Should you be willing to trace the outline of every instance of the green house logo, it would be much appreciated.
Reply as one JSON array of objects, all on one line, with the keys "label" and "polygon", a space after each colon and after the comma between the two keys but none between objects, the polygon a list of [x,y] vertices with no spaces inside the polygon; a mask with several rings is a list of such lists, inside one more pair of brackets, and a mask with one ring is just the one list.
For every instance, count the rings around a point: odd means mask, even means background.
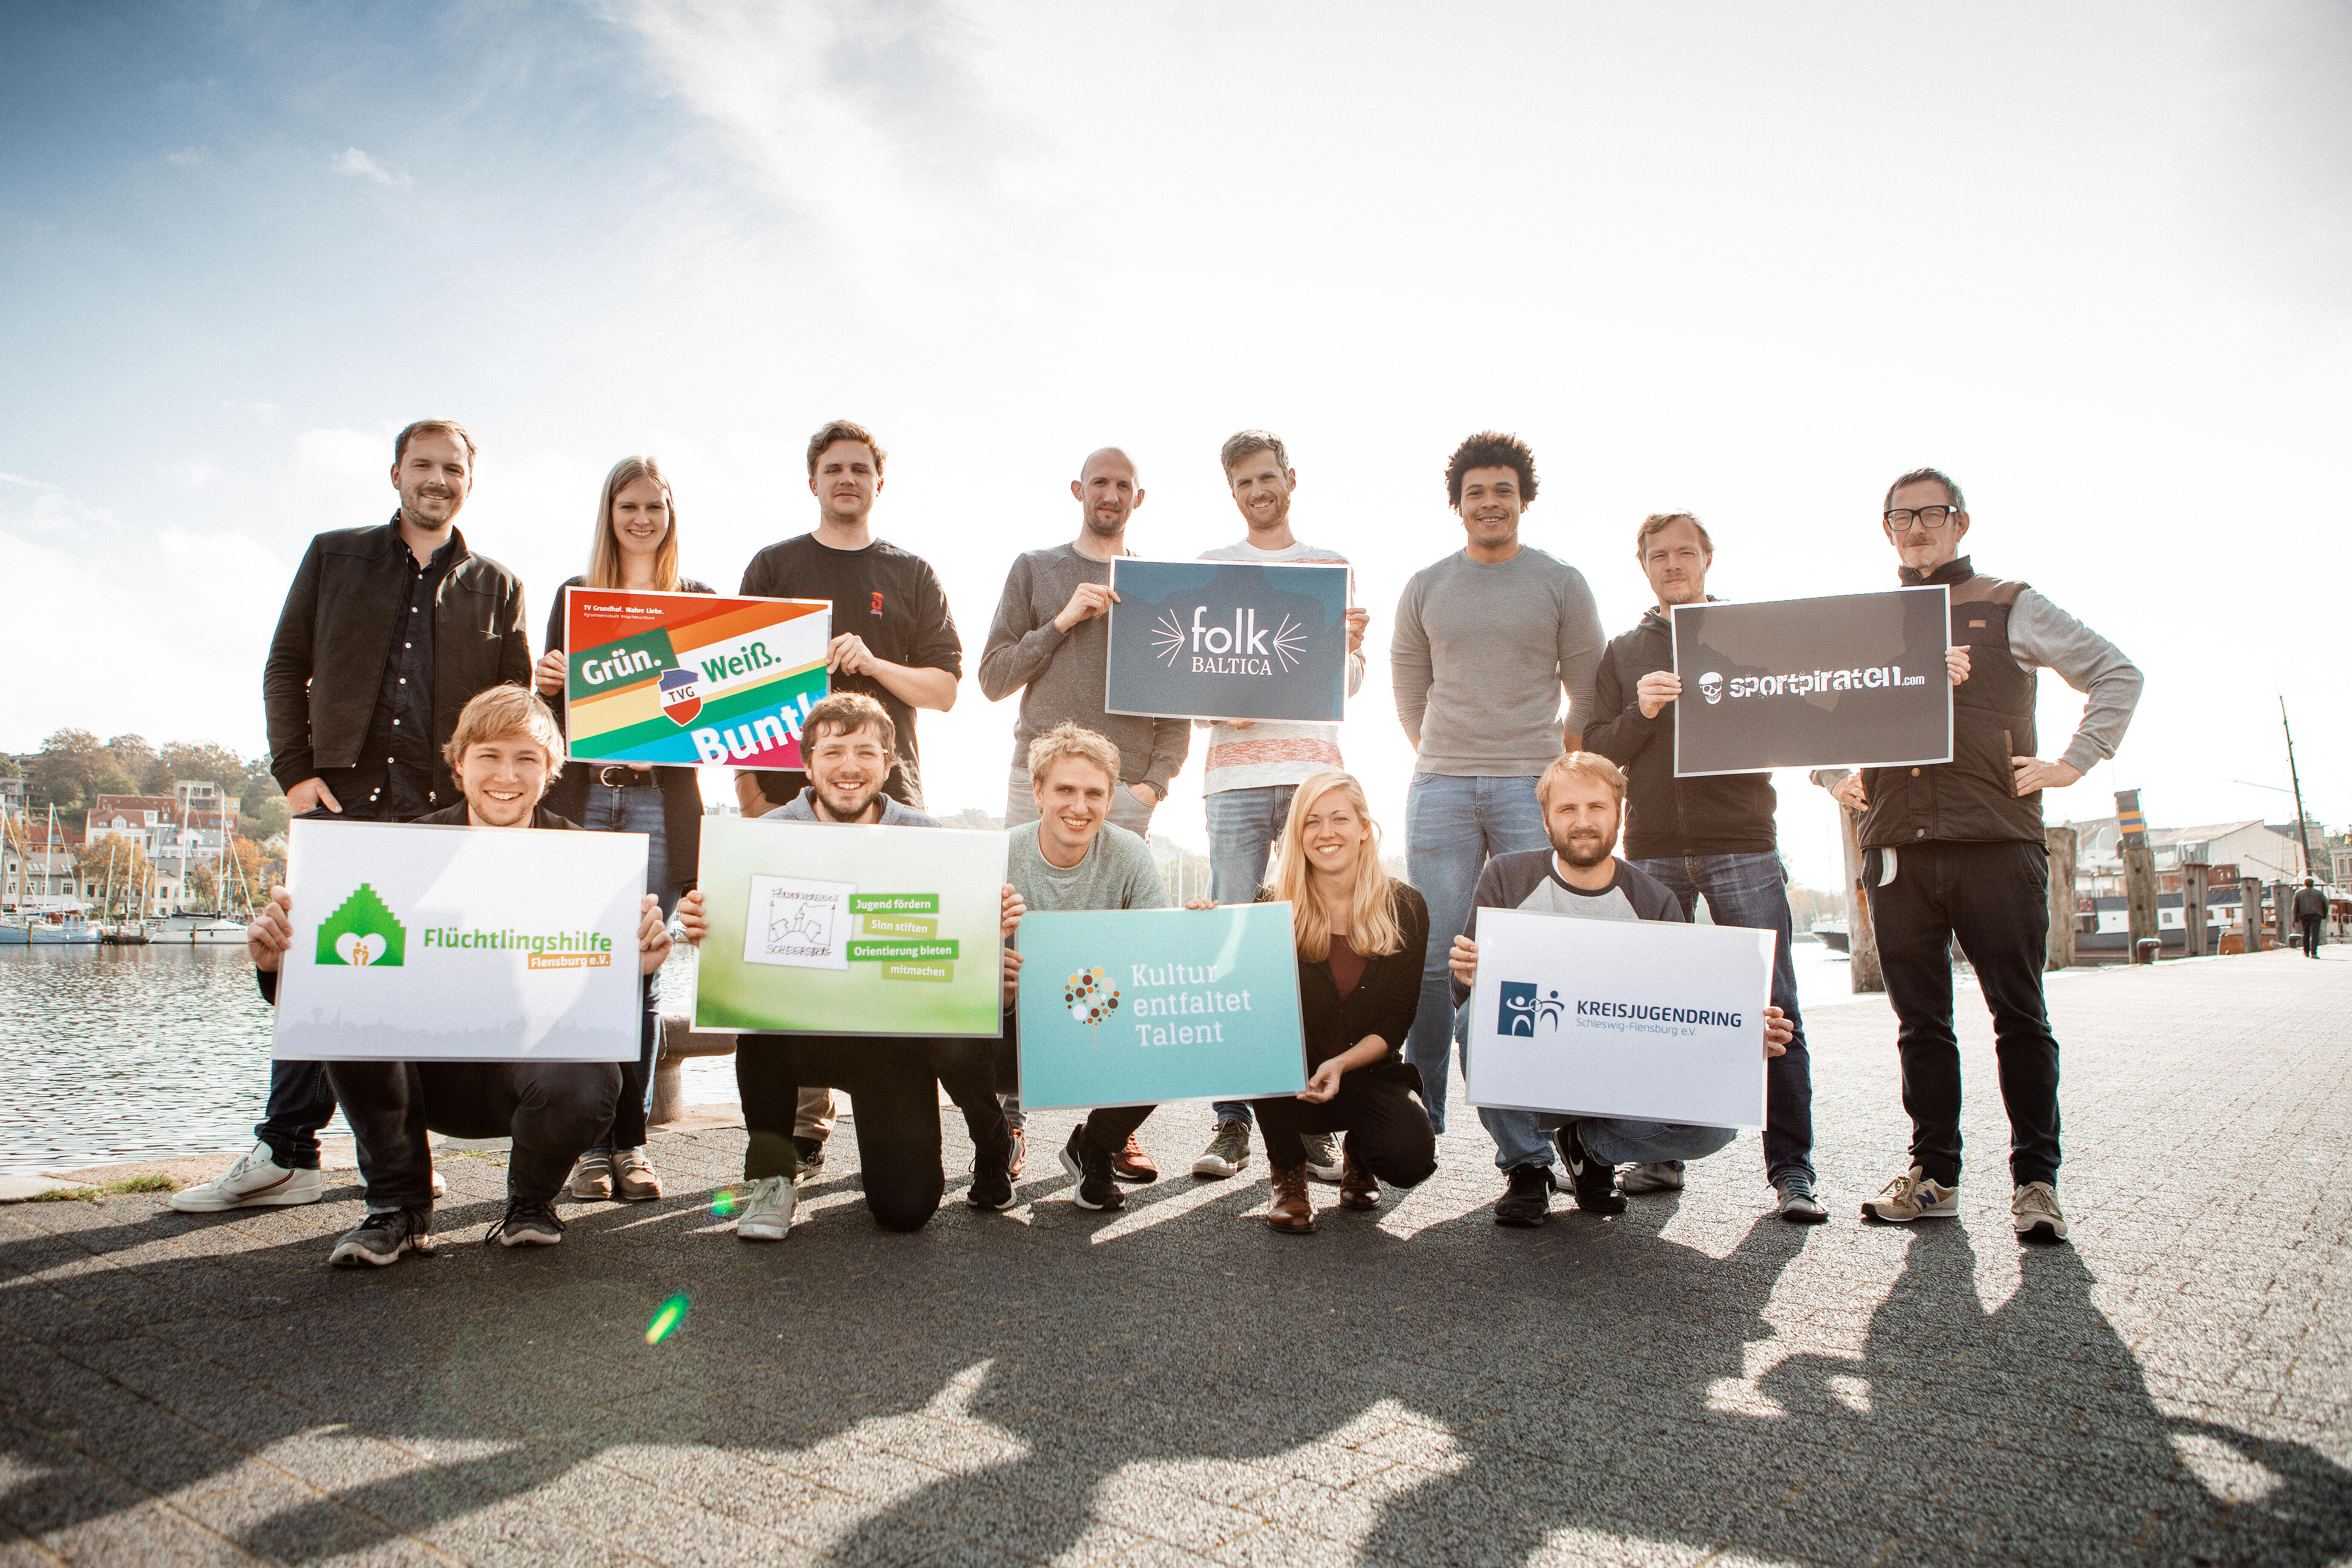
[{"label": "green house logo", "polygon": [[404,963],[405,930],[370,885],[362,883],[320,929],[315,961],[320,965],[366,966],[398,966]]}]

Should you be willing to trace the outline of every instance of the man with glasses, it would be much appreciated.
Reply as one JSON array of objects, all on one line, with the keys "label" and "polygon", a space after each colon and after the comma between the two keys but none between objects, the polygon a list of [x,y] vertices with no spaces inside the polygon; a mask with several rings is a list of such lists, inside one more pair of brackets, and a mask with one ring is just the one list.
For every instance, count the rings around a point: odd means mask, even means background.
[{"label": "man with glasses", "polygon": [[[1971,524],[1960,487],[1940,470],[1921,468],[1897,478],[1884,501],[1884,531],[1900,558],[1900,584],[1948,587],[1953,643],[1969,656],[1954,692],[1953,760],[1944,764],[1813,773],[1844,806],[1859,813],[1867,904],[1890,1000],[1897,1015],[1904,1104],[1915,1125],[1908,1170],[1862,1207],[1864,1218],[1896,1223],[1957,1215],[1961,1150],[1959,1054],[1954,1031],[1949,943],[1956,936],[1993,1015],[2000,1088],[2011,1127],[2012,1227],[2021,1240],[2063,1241],[2069,1229],[2053,1191],[2060,1162],[2057,1043],[2050,1029],[2042,984],[2049,914],[2048,875],[2040,791],[2071,784],[2119,745],[2143,689],[2142,674],[2118,649],[2023,584],[1979,574],[1959,548]],[[2089,700],[2075,735],[2056,762],[2035,756],[2036,671],[2047,667]]]}]

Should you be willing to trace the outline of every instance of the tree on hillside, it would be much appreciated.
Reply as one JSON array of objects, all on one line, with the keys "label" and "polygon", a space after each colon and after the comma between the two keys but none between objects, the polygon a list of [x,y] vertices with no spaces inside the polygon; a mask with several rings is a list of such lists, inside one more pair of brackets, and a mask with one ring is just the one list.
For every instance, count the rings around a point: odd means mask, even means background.
[{"label": "tree on hillside", "polygon": [[239,817],[238,831],[246,837],[257,840],[268,840],[285,831],[290,818],[287,799],[282,793],[260,801],[257,809]]},{"label": "tree on hillside", "polygon": [[29,797],[34,806],[55,805],[61,811],[79,811],[102,793],[138,794],[134,782],[102,742],[88,730],[64,729],[46,739],[30,769]]},{"label": "tree on hillside", "polygon": [[242,800],[251,783],[247,763],[229,747],[211,742],[174,742],[166,744],[159,754],[166,787],[179,780],[200,780],[214,783],[227,798]]},{"label": "tree on hillside", "polygon": [[131,781],[133,794],[158,795],[168,789],[168,782],[160,758],[152,746],[142,735],[128,734],[110,738],[105,745],[124,775]]}]

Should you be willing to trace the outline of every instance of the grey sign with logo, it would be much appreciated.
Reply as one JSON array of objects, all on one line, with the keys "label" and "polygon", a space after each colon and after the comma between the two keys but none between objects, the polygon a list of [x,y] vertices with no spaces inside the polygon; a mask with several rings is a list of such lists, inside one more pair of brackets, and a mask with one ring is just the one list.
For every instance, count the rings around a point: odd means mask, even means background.
[{"label": "grey sign with logo", "polygon": [[1948,762],[1952,754],[1952,694],[1944,655],[1951,640],[1948,590],[1936,586],[1766,603],[1676,605],[1673,609],[1674,666],[1684,693],[1675,703],[1675,774],[1692,776],[1755,772],[1781,767],[1911,765]]},{"label": "grey sign with logo", "polygon": [[1344,716],[1349,568],[1343,565],[1155,562],[1124,557],[1113,562],[1111,583],[1119,599],[1110,609],[1105,708],[1108,712],[1167,717],[1339,721]]}]

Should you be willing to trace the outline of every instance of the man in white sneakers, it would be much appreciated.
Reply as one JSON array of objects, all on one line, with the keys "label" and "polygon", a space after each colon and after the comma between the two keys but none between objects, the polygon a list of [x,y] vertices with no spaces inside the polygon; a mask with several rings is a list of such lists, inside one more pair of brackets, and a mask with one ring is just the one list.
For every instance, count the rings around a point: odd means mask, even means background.
[{"label": "man in white sneakers", "polygon": [[[1318,770],[1344,770],[1337,723],[1230,719],[1195,721],[1209,731],[1203,784],[1213,898],[1218,903],[1245,903],[1255,900],[1297,784]],[[1291,501],[1298,481],[1280,437],[1267,430],[1244,430],[1226,439],[1220,455],[1226,482],[1248,531],[1241,542],[1203,552],[1204,562],[1348,564],[1344,554],[1297,540],[1290,527]],[[1218,1101],[1212,1140],[1192,1166],[1195,1177],[1227,1178],[1248,1163],[1252,1114],[1245,1101]],[[1342,1163],[1333,1134],[1303,1133],[1308,1174],[1328,1184],[1339,1182]],[[1353,698],[1363,684],[1369,610],[1351,607],[1347,613],[1349,630],[1347,691]]]}]

